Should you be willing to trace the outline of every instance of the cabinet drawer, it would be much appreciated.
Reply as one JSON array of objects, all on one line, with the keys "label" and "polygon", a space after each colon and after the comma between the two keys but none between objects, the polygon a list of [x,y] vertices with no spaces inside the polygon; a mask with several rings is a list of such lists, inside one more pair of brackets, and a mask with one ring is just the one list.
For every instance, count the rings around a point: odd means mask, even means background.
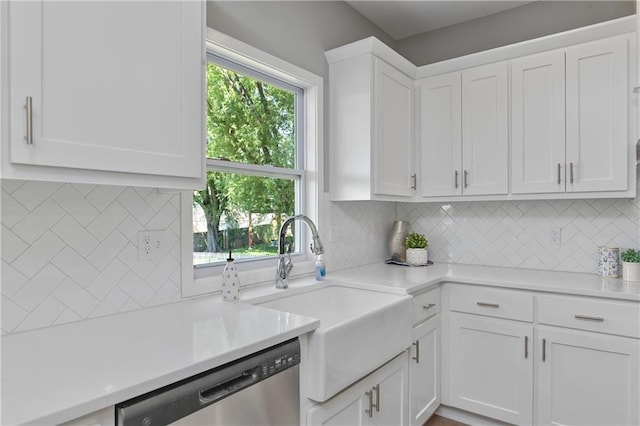
[{"label": "cabinet drawer", "polygon": [[450,310],[501,318],[532,322],[533,320],[533,295],[526,293],[515,291],[465,285],[453,285],[449,287],[449,297]]},{"label": "cabinet drawer", "polygon": [[440,309],[440,288],[435,288],[435,289],[416,295],[413,300],[413,325],[417,324],[439,313]]},{"label": "cabinet drawer", "polygon": [[538,323],[552,325],[619,335],[640,338],[640,303],[610,300],[545,296],[538,296]]}]

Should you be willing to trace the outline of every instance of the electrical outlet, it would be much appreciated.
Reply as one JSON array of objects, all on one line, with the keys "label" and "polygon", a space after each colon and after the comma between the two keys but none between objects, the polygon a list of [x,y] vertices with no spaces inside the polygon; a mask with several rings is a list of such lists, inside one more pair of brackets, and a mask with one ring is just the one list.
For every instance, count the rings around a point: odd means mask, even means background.
[{"label": "electrical outlet", "polygon": [[561,228],[557,227],[555,227],[551,229],[551,244],[554,245],[561,245]]},{"label": "electrical outlet", "polygon": [[166,253],[168,249],[166,246],[166,231],[162,230],[144,230],[138,232],[138,260],[157,260],[162,258]]}]

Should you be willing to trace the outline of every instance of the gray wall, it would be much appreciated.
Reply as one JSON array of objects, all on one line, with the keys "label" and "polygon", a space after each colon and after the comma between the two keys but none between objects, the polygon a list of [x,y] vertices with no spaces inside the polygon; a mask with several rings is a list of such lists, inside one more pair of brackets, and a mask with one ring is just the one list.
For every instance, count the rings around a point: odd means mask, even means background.
[{"label": "gray wall", "polygon": [[468,22],[450,26],[398,41],[396,50],[416,65],[423,65],[518,42],[625,16],[635,14],[635,1],[550,1],[546,0],[529,4]]},{"label": "gray wall", "polygon": [[324,129],[325,139],[325,191],[329,191],[328,184],[328,105],[328,65],[324,55],[324,51],[373,35],[395,49],[395,42],[385,33],[344,2],[338,1],[207,1],[207,23],[210,27],[323,77],[325,84],[325,125]]}]

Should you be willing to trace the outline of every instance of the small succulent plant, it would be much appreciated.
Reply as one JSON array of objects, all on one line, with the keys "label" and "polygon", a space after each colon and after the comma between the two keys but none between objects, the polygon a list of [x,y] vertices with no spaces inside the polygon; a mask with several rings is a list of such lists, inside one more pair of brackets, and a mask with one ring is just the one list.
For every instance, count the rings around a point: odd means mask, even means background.
[{"label": "small succulent plant", "polygon": [[623,262],[634,263],[640,263],[640,250],[628,249],[621,254],[621,258]]},{"label": "small succulent plant", "polygon": [[405,245],[409,248],[426,248],[428,245],[428,241],[423,234],[415,233],[409,233],[406,238]]}]

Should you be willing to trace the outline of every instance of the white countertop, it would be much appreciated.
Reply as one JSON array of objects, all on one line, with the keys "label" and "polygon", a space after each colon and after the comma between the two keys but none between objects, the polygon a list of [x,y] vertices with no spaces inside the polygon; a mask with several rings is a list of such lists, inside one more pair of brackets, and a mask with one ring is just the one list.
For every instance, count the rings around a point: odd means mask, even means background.
[{"label": "white countertop", "polygon": [[412,267],[396,265],[387,265],[382,262],[328,273],[328,277],[355,285],[367,286],[372,285],[381,286],[392,292],[415,294],[440,283],[446,282],[476,284],[539,291],[625,300],[640,301],[640,282],[625,281],[619,278],[604,278],[594,274],[566,272],[456,264],[437,263],[433,265],[420,267]]},{"label": "white countertop", "polygon": [[5,336],[2,337],[2,424],[58,424],[87,414],[164,386],[314,330],[320,325],[318,320],[250,305],[217,302],[215,297],[192,300],[106,317]]},{"label": "white countertop", "polygon": [[[68,421],[202,372],[311,331],[320,326],[319,320],[242,303],[224,303],[216,296],[185,301],[138,311],[10,335],[2,336],[2,424],[54,424]],[[594,274],[589,274],[450,264],[437,264],[426,267],[408,267],[378,263],[329,273],[328,280],[343,282],[350,286],[401,294],[415,294],[444,282],[464,283],[625,300],[640,301],[640,283],[600,277]],[[260,303],[282,296],[306,291],[317,284],[312,277],[291,280],[288,290],[275,290],[271,284],[241,291],[241,301]]]}]

